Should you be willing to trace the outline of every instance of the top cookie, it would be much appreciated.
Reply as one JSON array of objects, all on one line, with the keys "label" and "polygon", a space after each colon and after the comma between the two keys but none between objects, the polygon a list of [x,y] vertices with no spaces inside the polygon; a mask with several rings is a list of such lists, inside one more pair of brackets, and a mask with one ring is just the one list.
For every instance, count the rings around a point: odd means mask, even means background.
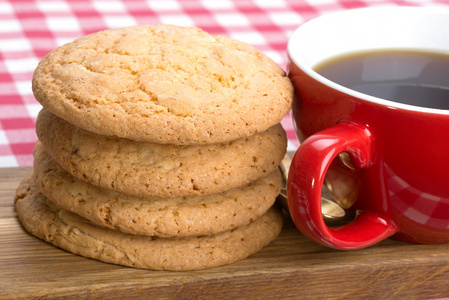
[{"label": "top cookie", "polygon": [[180,27],[171,25],[135,26],[98,32],[81,38],[57,48],[42,59],[35,71],[33,79],[33,91],[36,98],[44,107],[78,127],[104,135],[114,135],[140,141],[182,145],[224,142],[261,132],[280,122],[290,108],[293,96],[292,84],[283,70],[264,54],[247,44],[224,36],[213,36],[197,28]]}]

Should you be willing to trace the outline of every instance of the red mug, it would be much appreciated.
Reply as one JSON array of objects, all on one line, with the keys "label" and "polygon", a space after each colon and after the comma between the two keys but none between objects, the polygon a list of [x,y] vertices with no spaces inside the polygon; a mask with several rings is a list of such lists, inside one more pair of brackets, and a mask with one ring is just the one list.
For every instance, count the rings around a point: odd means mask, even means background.
[{"label": "red mug", "polygon": [[[449,53],[449,13],[443,9],[400,7],[354,9],[322,16],[305,23],[294,32],[288,43],[289,65],[289,75],[294,85],[296,98],[293,104],[293,118],[296,132],[301,144],[292,161],[288,178],[288,203],[291,216],[295,224],[304,235],[321,244],[337,249],[360,249],[374,244],[389,237],[408,242],[423,243],[449,243],[449,110],[413,106],[371,96],[346,88],[323,77],[312,69],[325,59],[346,53],[376,49],[410,49]],[[321,191],[328,169],[335,164],[337,172],[350,172],[359,187],[354,203],[349,209],[357,213],[353,222],[337,227],[330,227],[324,222],[321,211]],[[349,154],[351,169],[337,163],[342,153]]]}]

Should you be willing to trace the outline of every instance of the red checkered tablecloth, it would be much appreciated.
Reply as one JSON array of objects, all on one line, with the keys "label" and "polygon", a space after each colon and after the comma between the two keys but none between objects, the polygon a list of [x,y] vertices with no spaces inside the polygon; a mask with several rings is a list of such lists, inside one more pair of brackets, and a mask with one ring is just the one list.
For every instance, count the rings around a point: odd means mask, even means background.
[{"label": "red checkered tablecloth", "polygon": [[[32,166],[32,152],[36,138],[34,123],[41,106],[34,98],[31,89],[32,72],[42,57],[56,47],[83,35],[104,29],[135,25],[164,23],[199,27],[213,34],[223,34],[246,42],[258,48],[269,56],[283,68],[287,68],[286,44],[289,36],[300,24],[319,15],[335,11],[370,6],[402,5],[415,6],[438,6],[449,9],[449,0],[374,0],[370,1],[352,0],[164,0],[143,0],[119,1],[91,0],[72,1],[50,0],[34,1],[26,0],[12,1],[0,0],[0,167],[23,166]],[[298,145],[289,114],[281,121],[289,137],[289,150],[295,150]]]}]

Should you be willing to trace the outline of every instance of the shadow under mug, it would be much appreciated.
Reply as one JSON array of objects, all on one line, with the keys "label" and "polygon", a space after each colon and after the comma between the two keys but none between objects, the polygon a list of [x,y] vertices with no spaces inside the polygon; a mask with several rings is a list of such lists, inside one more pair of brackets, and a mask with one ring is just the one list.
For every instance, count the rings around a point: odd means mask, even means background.
[{"label": "shadow under mug", "polygon": [[[317,74],[312,68],[324,60],[345,53],[367,50],[384,49],[408,49],[438,52],[449,54],[449,10],[425,8],[401,7],[382,7],[357,9],[321,16],[302,25],[292,35],[288,44],[288,52],[290,60],[289,75],[294,85],[296,98],[293,104],[293,116],[295,128],[301,144],[292,161],[288,178],[288,200],[290,213],[295,224],[304,235],[321,244],[338,249],[358,249],[372,245],[390,236],[400,240],[419,243],[449,243],[449,110],[426,108],[403,104],[362,94],[339,85]],[[355,202],[350,209],[357,212],[355,220],[348,224],[333,228],[326,226],[321,213],[321,190],[327,171],[337,157],[343,153],[349,155],[359,187]]]}]

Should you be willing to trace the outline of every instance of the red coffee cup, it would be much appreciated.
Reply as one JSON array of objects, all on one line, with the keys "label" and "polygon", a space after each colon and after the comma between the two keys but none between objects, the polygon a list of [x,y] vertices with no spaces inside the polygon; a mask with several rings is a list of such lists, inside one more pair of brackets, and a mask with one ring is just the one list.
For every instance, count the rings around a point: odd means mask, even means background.
[{"label": "red coffee cup", "polygon": [[[291,216],[299,230],[314,241],[336,249],[357,249],[369,246],[389,237],[409,242],[422,243],[449,243],[449,110],[422,107],[390,101],[354,91],[333,82],[314,71],[314,66],[327,59],[344,53],[380,49],[410,49],[436,52],[449,54],[449,11],[444,9],[401,7],[355,9],[322,16],[305,23],[294,32],[288,43],[288,52],[290,60],[289,75],[295,88],[296,98],[293,105],[293,117],[296,131],[301,144],[292,161],[288,178],[288,200]],[[339,227],[328,227],[324,222],[321,211],[321,190],[327,172],[331,166],[337,166],[333,171],[348,172],[347,167],[337,162],[341,153],[348,153],[353,167],[350,171],[360,188],[350,209],[356,212],[356,220]]]}]

